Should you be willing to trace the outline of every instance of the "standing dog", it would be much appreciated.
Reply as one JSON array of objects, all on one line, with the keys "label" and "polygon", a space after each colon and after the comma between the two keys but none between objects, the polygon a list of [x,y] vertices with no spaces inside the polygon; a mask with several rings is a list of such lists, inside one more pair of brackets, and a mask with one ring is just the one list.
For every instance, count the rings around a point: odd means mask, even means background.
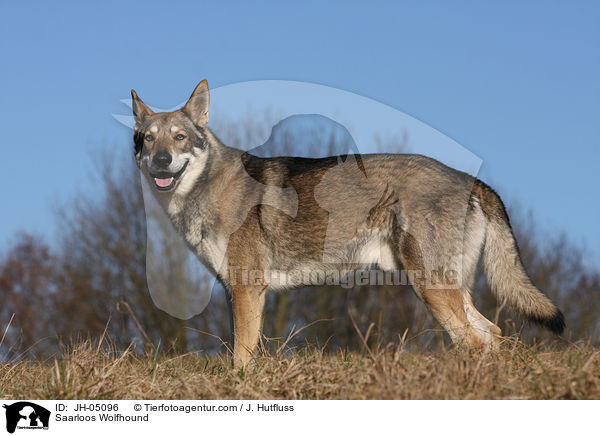
[{"label": "standing dog", "polygon": [[232,301],[235,345],[233,358],[234,368],[240,368],[251,360],[259,340],[266,291],[311,285],[314,273],[327,281],[376,264],[383,271],[407,270],[414,290],[457,345],[476,348],[496,343],[502,334],[499,328],[480,314],[471,301],[470,290],[482,250],[486,275],[496,296],[529,319],[559,334],[564,330],[564,317],[551,301],[532,284],[524,269],[504,206],[495,192],[479,180],[421,155],[376,154],[314,159],[291,157],[260,158],[222,144],[208,128],[209,91],[206,81],[201,81],[183,108],[169,113],[153,113],[132,90],[136,163],[152,186],[157,199],[197,256],[225,287]]}]

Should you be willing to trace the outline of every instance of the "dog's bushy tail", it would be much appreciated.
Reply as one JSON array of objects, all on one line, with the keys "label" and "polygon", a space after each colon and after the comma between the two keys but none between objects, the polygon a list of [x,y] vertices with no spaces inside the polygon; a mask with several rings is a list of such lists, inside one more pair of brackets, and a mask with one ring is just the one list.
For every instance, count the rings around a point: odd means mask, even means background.
[{"label": "dog's bushy tail", "polygon": [[511,308],[526,316],[529,320],[545,327],[556,334],[561,334],[565,327],[564,314],[551,302],[549,298],[533,285],[523,266],[516,241],[511,228],[508,217],[503,204],[498,195],[488,186],[477,179],[474,188],[474,194],[478,198],[487,222],[486,240],[484,247],[484,266],[490,287],[500,301],[506,301]]}]

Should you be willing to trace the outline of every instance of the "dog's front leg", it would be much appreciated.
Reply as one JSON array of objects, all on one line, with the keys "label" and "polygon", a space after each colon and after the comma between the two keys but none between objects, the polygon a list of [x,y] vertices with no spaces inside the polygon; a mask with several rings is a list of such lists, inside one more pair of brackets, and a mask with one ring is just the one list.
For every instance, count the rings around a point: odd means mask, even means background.
[{"label": "dog's front leg", "polygon": [[234,286],[232,291],[234,326],[234,340],[233,363],[234,369],[239,369],[248,364],[256,352],[262,326],[262,320],[265,296],[265,286]]}]

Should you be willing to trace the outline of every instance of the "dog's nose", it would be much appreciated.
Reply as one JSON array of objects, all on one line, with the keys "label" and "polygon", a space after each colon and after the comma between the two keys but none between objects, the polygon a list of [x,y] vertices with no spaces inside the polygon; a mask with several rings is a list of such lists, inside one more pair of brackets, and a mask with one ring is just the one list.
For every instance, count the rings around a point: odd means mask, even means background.
[{"label": "dog's nose", "polygon": [[171,164],[172,160],[171,156],[167,151],[163,150],[156,153],[153,159],[153,162],[154,166],[159,167],[167,167]]}]

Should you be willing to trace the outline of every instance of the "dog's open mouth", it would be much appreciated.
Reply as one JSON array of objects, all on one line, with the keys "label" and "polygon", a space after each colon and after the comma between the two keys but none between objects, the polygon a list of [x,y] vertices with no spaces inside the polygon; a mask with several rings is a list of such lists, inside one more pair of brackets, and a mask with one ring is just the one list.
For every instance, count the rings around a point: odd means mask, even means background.
[{"label": "dog's open mouth", "polygon": [[169,191],[173,189],[176,185],[178,180],[185,170],[188,164],[187,161],[177,173],[161,172],[150,174],[154,181],[156,189],[160,191]]}]

